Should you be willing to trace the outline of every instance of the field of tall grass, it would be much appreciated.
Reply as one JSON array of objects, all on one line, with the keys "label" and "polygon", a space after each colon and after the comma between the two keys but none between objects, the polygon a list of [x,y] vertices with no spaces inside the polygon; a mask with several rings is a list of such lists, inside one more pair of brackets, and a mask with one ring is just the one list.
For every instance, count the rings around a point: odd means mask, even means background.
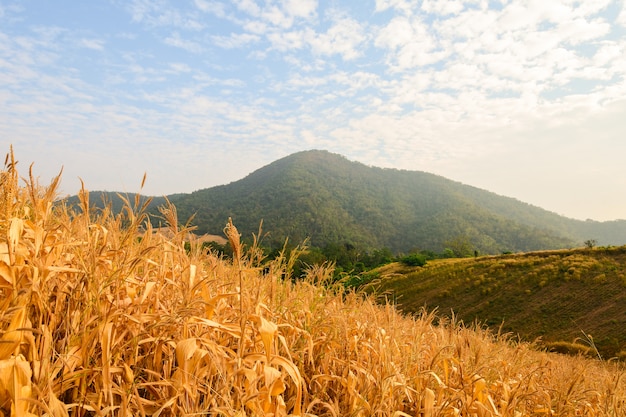
[{"label": "field of tall grass", "polygon": [[288,279],[293,258],[281,257],[266,263],[255,246],[243,247],[235,225],[226,221],[225,233],[234,249],[233,261],[203,251],[200,244],[186,242],[188,228],[180,226],[173,205],[160,210],[171,231],[163,234],[153,230],[138,200],[128,201],[123,214],[90,210],[88,191],[80,190],[80,205],[73,207],[55,203],[59,178],[42,187],[32,173],[21,180],[12,154],[8,155],[0,180],[0,416],[289,416],[612,416],[626,416],[626,382],[619,364],[539,352],[530,345],[481,329],[468,329],[452,321],[440,322],[431,314],[401,316],[392,305],[378,305],[373,299],[330,284],[332,266],[312,266],[303,280]]}]

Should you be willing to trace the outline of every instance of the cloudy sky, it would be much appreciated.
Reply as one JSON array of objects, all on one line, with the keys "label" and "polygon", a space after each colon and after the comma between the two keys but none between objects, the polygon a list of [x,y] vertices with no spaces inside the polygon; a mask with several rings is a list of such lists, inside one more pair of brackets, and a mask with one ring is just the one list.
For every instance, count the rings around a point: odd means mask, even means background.
[{"label": "cloudy sky", "polygon": [[325,149],[369,165],[425,171],[521,200],[572,218],[606,220],[626,217],[626,7],[623,0],[281,0],[98,0],[88,1],[0,0],[0,143],[4,155],[12,143],[24,176],[31,161],[42,183],[47,183],[63,167],[63,193],[74,194],[80,187],[79,176],[90,190],[138,192],[144,172],[148,175],[143,192],[154,195],[188,192],[234,181],[275,160],[304,149]]}]

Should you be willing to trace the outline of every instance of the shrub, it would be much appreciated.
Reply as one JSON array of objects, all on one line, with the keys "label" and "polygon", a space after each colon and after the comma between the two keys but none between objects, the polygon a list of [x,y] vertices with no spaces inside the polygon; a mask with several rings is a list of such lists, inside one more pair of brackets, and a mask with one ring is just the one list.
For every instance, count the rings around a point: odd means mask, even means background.
[{"label": "shrub", "polygon": [[427,261],[425,256],[421,254],[415,253],[414,254],[410,254],[405,256],[400,259],[400,262],[408,266],[423,266],[425,265]]}]

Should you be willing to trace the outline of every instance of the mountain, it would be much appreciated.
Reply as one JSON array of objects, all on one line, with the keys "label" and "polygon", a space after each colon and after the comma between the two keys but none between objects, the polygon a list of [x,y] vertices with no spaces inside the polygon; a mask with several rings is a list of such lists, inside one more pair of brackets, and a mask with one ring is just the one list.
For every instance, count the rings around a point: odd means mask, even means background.
[{"label": "mountain", "polygon": [[199,233],[220,234],[229,216],[245,238],[257,233],[261,222],[268,235],[263,241],[279,246],[287,237],[296,244],[309,237],[312,245],[321,247],[329,243],[347,244],[367,249],[387,247],[396,252],[407,252],[414,249],[440,251],[456,242],[464,242],[481,253],[515,252],[581,246],[585,239],[595,239],[599,245],[617,245],[626,243],[626,221],[607,222],[581,221],[570,219],[528,204],[425,172],[370,167],[326,151],[312,150],[290,155],[261,168],[238,181],[189,193],[169,196],[169,200],[176,205],[181,223],[195,214],[193,221]]}]

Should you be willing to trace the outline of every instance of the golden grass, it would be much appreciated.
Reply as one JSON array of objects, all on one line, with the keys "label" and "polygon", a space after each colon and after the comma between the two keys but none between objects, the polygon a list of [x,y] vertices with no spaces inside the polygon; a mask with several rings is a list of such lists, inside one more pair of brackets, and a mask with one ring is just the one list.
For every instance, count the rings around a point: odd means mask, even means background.
[{"label": "golden grass", "polygon": [[513,342],[481,329],[471,330],[453,323],[434,324],[433,314],[403,318],[392,305],[379,306],[370,298],[325,285],[332,273],[330,266],[311,267],[306,279],[296,283],[283,279],[293,260],[280,257],[269,264],[270,274],[261,275],[261,255],[256,246],[243,249],[237,229],[229,220],[225,232],[236,254],[231,262],[193,246],[186,252],[184,240],[190,229],[178,226],[175,207],[166,205],[161,211],[171,233],[154,233],[138,201],[128,201],[122,215],[89,209],[89,192],[81,189],[78,208],[54,204],[58,177],[48,187],[40,187],[32,174],[20,187],[15,161],[10,153],[0,179],[0,415],[15,416],[43,415],[52,416],[275,416],[298,415],[343,416],[620,416],[626,414],[626,385],[621,368],[615,364],[537,352],[530,345]]}]

